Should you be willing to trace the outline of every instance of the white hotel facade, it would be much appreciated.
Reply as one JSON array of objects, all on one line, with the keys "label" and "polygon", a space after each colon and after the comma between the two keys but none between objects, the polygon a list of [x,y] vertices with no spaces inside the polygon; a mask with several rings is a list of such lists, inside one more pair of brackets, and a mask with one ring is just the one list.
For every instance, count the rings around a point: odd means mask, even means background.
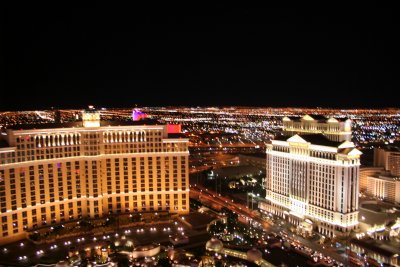
[{"label": "white hotel facade", "polygon": [[55,125],[36,125],[20,126],[7,130],[7,134],[2,136],[6,144],[0,148],[0,245],[26,237],[25,231],[38,227],[78,219],[82,217],[92,218],[101,217],[110,213],[123,213],[149,211],[169,211],[180,214],[189,213],[188,139],[178,135],[172,136],[167,133],[167,126],[154,124],[145,125],[141,122],[112,122],[100,121],[100,113],[94,110],[88,110],[83,113],[83,122]]},{"label": "white hotel facade", "polygon": [[342,121],[335,119],[315,118],[307,115],[299,119],[284,118],[284,136],[279,136],[268,145],[266,152],[267,162],[265,186],[266,190],[266,202],[260,204],[260,208],[266,212],[270,212],[286,219],[292,223],[309,230],[314,229],[323,234],[331,237],[340,233],[347,233],[356,228],[358,224],[359,173],[360,157],[361,152],[356,149],[351,141],[351,125],[348,120]]}]

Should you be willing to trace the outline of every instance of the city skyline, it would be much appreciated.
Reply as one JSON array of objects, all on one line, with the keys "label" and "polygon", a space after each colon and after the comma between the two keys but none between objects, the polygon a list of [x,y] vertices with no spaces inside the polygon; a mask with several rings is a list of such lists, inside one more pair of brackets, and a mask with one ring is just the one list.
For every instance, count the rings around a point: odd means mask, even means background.
[{"label": "city skyline", "polygon": [[67,8],[50,13],[35,8],[31,10],[6,10],[5,31],[7,53],[4,57],[6,64],[5,91],[0,99],[0,110],[26,110],[50,108],[75,108],[89,105],[112,107],[155,106],[209,106],[334,107],[338,108],[385,107],[395,107],[399,105],[393,96],[398,80],[393,74],[394,64],[392,55],[396,52],[392,33],[396,28],[391,10],[377,9],[361,12],[342,11],[338,13],[326,10],[319,12],[290,9],[240,8],[216,6],[215,9],[181,12],[172,8],[164,10],[128,10],[108,8]]},{"label": "city skyline", "polygon": [[[96,109],[90,107],[85,110],[59,110],[12,112],[0,112],[2,131],[0,146],[0,237],[1,264],[24,266],[45,262],[60,263],[67,261],[71,265],[79,261],[82,266],[89,266],[88,262],[113,265],[117,262],[126,262],[125,266],[135,265],[141,257],[159,255],[153,259],[153,265],[164,266],[163,262],[173,260],[169,253],[163,256],[161,243],[177,245],[191,252],[195,248],[205,248],[205,252],[188,259],[195,263],[206,257],[210,262],[244,260],[277,266],[283,262],[289,266],[314,266],[309,260],[336,266],[348,266],[349,262],[360,264],[370,262],[397,266],[399,262],[400,211],[398,207],[398,145],[398,110],[344,110],[265,108],[188,108]],[[243,252],[229,248],[232,243],[240,249],[254,244],[260,249]],[[115,253],[119,247],[129,252],[121,258]],[[110,241],[117,249],[98,246]],[[227,259],[218,255],[225,254],[239,259]],[[148,119],[137,120],[139,114]],[[184,263],[186,259],[174,259]],[[237,238],[228,240],[234,234]]]},{"label": "city skyline", "polygon": [[246,266],[400,266],[400,105],[396,97],[399,80],[396,69],[398,23],[394,9],[364,5],[356,10],[346,8],[275,8],[215,3],[193,8],[168,2],[166,6],[152,3],[152,8],[106,4],[53,5],[27,4],[6,8],[2,24],[4,76],[1,80],[0,111],[0,265],[11,266]]}]

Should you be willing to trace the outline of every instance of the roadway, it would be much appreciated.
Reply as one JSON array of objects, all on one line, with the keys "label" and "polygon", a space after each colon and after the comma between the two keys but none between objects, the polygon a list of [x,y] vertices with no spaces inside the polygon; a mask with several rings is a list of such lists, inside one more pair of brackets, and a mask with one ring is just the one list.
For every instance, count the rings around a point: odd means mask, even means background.
[{"label": "roadway", "polygon": [[303,244],[311,249],[319,252],[339,262],[347,262],[346,256],[336,252],[335,248],[322,246],[320,245],[293,233],[289,229],[289,225],[285,226],[280,226],[277,224],[272,225],[260,217],[259,213],[253,210],[242,204],[236,202],[226,197],[222,196],[207,188],[203,187],[199,185],[191,185],[190,197],[202,200],[206,200],[219,206],[227,208],[233,211],[239,215],[244,217],[248,220],[253,220],[261,224],[264,230],[277,233],[284,232],[287,236],[290,241],[294,241],[299,242]]},{"label": "roadway", "polygon": [[192,198],[198,199],[201,201],[206,200],[209,202],[213,203],[218,206],[227,208],[231,210],[240,216],[244,217],[246,220],[253,221],[260,223],[263,227],[268,229],[271,225],[268,222],[261,218],[258,212],[253,210],[242,204],[238,203],[233,200],[216,193],[215,192],[204,187],[196,184],[197,185],[191,185],[190,196]]},{"label": "roadway", "polygon": [[279,226],[279,224],[276,224],[272,226],[269,230],[278,234],[282,232],[287,235],[287,238],[298,243],[302,244],[311,249],[319,252],[326,256],[328,256],[337,261],[342,263],[347,262],[347,258],[344,256],[336,252],[334,248],[326,246],[322,246],[310,240],[303,238],[303,237],[291,232],[288,228],[291,226],[287,225]]},{"label": "roadway", "polygon": [[[190,143],[189,146],[191,148],[225,148],[223,147],[230,148],[259,148],[260,146],[259,144],[249,143],[237,143],[231,144],[227,143],[219,144],[198,144]],[[260,144],[263,145],[265,144]]]}]

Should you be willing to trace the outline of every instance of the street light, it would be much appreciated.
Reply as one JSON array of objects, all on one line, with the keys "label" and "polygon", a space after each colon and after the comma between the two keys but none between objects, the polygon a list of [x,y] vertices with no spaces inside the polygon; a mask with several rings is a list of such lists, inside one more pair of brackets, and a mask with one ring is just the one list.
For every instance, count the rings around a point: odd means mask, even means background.
[{"label": "street light", "polygon": [[252,193],[254,192],[248,192],[247,195],[247,206],[249,209],[249,196],[251,196],[251,208],[253,211],[253,197],[256,196]]},{"label": "street light", "polygon": [[[219,178],[218,172],[215,176],[215,187],[216,187],[215,191],[218,195],[218,186],[219,188],[220,194],[222,190],[221,189],[222,185],[220,184],[222,183],[220,179]],[[218,179],[219,181],[219,186],[218,183]]]}]

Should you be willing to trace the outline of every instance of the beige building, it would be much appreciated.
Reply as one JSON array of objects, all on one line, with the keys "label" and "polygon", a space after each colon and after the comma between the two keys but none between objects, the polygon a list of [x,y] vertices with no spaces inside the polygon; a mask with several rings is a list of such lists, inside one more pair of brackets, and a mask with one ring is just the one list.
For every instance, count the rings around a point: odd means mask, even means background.
[{"label": "beige building", "polygon": [[367,185],[367,189],[366,193],[371,196],[373,196],[386,201],[394,203],[400,203],[400,177],[387,176],[383,175],[374,175],[367,177],[368,184]]},{"label": "beige building", "polygon": [[380,148],[375,148],[374,151],[374,166],[378,167],[382,167],[387,171],[393,176],[400,176],[400,148],[395,146],[386,146],[388,147]]},{"label": "beige building", "polygon": [[368,188],[368,177],[376,175],[378,175],[381,173],[388,173],[386,172],[385,172],[383,167],[361,167],[360,170],[360,192],[366,193]]},{"label": "beige building", "polygon": [[393,203],[400,203],[400,149],[395,146],[387,146],[383,148],[374,148],[374,167],[361,168],[360,181],[360,190],[370,196]]},{"label": "beige building", "polygon": [[310,224],[321,233],[329,236],[333,236],[339,233],[348,232],[356,228],[358,223],[359,170],[361,152],[356,149],[353,143],[343,139],[349,138],[341,130],[335,135],[332,128],[327,136],[322,133],[326,126],[325,121],[321,127],[312,120],[313,127],[308,127],[310,120],[302,120],[305,125],[296,124],[297,128],[291,127],[288,133],[284,127],[285,135],[298,132],[298,128],[303,129],[303,134],[296,134],[292,137],[280,136],[271,141],[271,144],[267,145],[266,194],[266,203],[260,203],[260,208],[284,218],[297,225],[301,225],[306,222]]},{"label": "beige building", "polygon": [[0,244],[7,243],[25,237],[25,230],[46,225],[87,217],[92,218],[99,217],[111,213],[124,213],[146,211],[169,211],[184,214],[189,213],[188,148],[188,139],[177,136],[168,135],[166,125],[139,122],[112,122],[100,121],[100,113],[92,109],[83,113],[83,122],[64,124],[20,125],[8,130],[3,137],[7,145],[0,148]]}]

